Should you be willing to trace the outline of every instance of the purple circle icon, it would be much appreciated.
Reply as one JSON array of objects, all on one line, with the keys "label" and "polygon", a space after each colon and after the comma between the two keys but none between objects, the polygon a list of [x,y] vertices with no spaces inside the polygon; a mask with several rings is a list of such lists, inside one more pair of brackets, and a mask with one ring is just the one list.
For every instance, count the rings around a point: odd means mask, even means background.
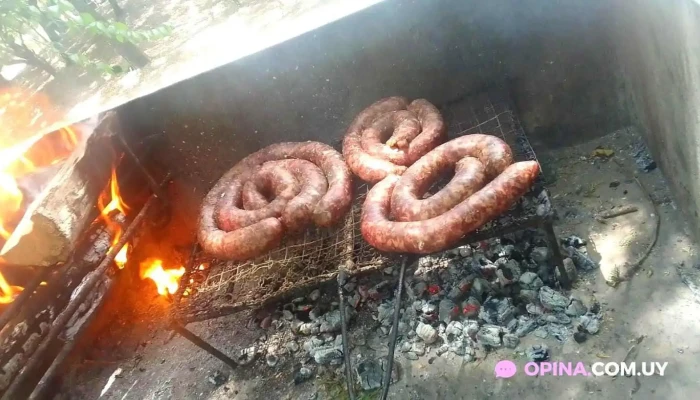
[{"label": "purple circle icon", "polygon": [[517,371],[517,367],[513,361],[507,360],[502,360],[497,363],[494,371],[496,378],[509,378],[514,376]]}]

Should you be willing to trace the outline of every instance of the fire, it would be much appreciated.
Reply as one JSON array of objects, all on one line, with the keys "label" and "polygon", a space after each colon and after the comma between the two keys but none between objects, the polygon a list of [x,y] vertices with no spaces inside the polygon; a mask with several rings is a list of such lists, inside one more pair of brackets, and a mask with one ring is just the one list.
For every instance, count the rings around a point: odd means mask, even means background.
[{"label": "fire", "polygon": [[19,294],[24,288],[17,286],[13,286],[8,283],[0,272],[0,304],[8,304],[12,302]]},{"label": "fire", "polygon": [[[98,206],[100,214],[108,228],[114,233],[114,236],[111,245],[113,247],[118,243],[122,235],[122,229],[120,224],[114,220],[115,211],[122,215],[126,215],[126,211],[130,209],[124,202],[121,196],[115,168],[113,168],[109,185],[110,189],[109,191],[110,201],[105,205],[104,203],[105,199],[101,196],[98,201]],[[128,244],[125,244],[115,257],[115,262],[120,269],[123,269],[127,261]]]},{"label": "fire", "polygon": [[117,265],[119,269],[123,269],[126,264],[127,260],[127,255],[129,246],[127,242],[117,254],[114,260]]},{"label": "fire", "polygon": [[148,258],[140,264],[140,273],[141,279],[151,279],[155,284],[160,295],[175,294],[178,288],[179,279],[185,274],[185,268],[182,266],[176,269],[164,269],[162,260],[157,258]]},{"label": "fire", "polygon": [[[10,237],[27,205],[32,199],[26,199],[19,182],[24,179],[31,181],[32,174],[42,169],[59,163],[68,158],[79,145],[83,138],[82,131],[70,127],[64,128],[45,135],[37,135],[26,138],[19,132],[25,132],[31,127],[47,128],[49,124],[55,122],[57,116],[47,98],[39,94],[32,95],[19,88],[10,88],[0,92],[0,238],[6,240]],[[23,288],[10,285],[0,272],[0,304],[10,303]]]}]

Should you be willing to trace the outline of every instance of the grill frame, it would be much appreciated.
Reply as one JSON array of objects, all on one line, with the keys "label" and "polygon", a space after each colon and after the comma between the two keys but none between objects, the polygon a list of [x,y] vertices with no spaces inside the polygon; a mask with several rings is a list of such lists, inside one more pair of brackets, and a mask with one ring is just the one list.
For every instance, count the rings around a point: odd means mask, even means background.
[{"label": "grill frame", "polygon": [[[173,297],[172,321],[182,330],[187,323],[199,322],[265,306],[290,299],[335,279],[341,268],[351,276],[370,273],[382,268],[392,257],[373,250],[368,250],[369,245],[363,240],[359,231],[359,223],[362,200],[368,189],[366,185],[359,185],[353,208],[344,225],[334,231],[314,232],[292,242],[292,246],[312,242],[322,236],[339,242],[338,232],[352,235],[351,241],[355,252],[337,260],[338,267],[306,280],[289,289],[253,300],[231,298],[238,283],[235,277],[219,285],[220,290],[197,291],[196,284],[206,283],[210,272],[221,273],[218,269],[227,264],[231,270],[243,266],[253,268],[257,265],[265,264],[264,269],[269,271],[275,268],[283,268],[288,259],[284,258],[276,266],[269,254],[252,262],[236,263],[213,260],[203,255],[199,246],[195,244],[177,293]],[[475,133],[489,133],[497,135],[510,145],[516,161],[535,161],[539,162],[514,110],[513,104],[502,91],[493,91],[470,96],[444,105],[440,108],[449,127],[448,134],[450,138]],[[555,261],[560,268],[563,287],[569,284],[563,268],[562,258],[552,226],[554,215],[549,195],[545,187],[545,180],[541,172],[531,190],[510,210],[461,240],[459,245],[468,244],[529,228],[537,228],[545,231],[550,246],[553,250]],[[196,270],[202,262],[213,262],[218,264],[203,271]],[[278,256],[287,251],[284,246],[270,253]],[[230,301],[218,302],[217,306],[215,296],[230,297]],[[361,255],[356,254],[359,247]]]}]

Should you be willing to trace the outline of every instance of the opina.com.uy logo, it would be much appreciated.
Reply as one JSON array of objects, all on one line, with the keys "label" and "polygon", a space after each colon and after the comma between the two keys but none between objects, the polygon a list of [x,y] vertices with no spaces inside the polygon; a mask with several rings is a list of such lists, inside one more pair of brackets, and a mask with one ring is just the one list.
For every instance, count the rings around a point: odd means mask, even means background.
[{"label": "opina.com.uy logo", "polygon": [[[655,375],[664,376],[668,362],[597,362],[593,363],[589,366],[582,362],[528,362],[523,366],[523,371],[526,376],[543,376],[547,375],[556,376],[651,376]],[[516,375],[518,371],[518,367],[513,361],[507,360],[502,360],[497,363],[494,370],[496,378],[510,378]]]}]

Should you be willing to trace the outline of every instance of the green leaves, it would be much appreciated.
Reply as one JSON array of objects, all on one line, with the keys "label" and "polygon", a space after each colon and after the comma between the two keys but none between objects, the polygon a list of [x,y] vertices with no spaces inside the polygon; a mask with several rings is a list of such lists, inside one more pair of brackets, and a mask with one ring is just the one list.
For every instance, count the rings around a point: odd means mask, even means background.
[{"label": "green leaves", "polygon": [[80,13],[80,19],[83,24],[87,26],[95,22],[95,19],[91,14],[87,13]]}]

